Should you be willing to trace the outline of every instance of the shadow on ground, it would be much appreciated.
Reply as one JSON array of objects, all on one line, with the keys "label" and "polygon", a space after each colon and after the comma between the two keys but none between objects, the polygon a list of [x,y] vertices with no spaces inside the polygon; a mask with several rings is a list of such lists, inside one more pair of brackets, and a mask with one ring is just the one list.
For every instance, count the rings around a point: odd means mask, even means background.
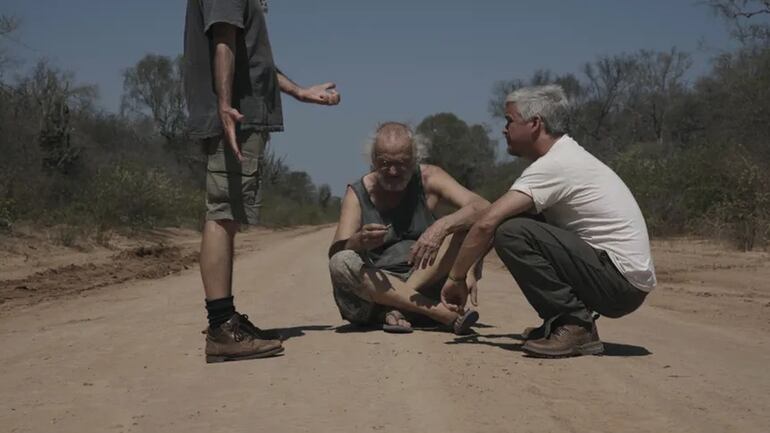
[{"label": "shadow on ground", "polygon": [[[449,341],[445,344],[478,344],[496,347],[511,351],[524,352],[522,348],[524,341],[522,334],[489,334],[485,335],[479,334],[458,337],[451,341]],[[646,347],[620,343],[604,342],[604,352],[601,356],[620,357],[634,357],[647,356],[653,354]],[[493,341],[501,339],[516,340],[516,342],[509,342]]]}]

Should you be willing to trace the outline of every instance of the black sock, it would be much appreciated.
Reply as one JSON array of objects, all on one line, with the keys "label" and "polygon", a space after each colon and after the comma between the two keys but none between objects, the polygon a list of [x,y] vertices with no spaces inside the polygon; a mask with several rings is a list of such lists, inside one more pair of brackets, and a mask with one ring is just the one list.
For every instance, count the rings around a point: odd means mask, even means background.
[{"label": "black sock", "polygon": [[236,313],[234,305],[233,296],[212,300],[206,300],[206,309],[210,328],[216,328],[231,318]]}]

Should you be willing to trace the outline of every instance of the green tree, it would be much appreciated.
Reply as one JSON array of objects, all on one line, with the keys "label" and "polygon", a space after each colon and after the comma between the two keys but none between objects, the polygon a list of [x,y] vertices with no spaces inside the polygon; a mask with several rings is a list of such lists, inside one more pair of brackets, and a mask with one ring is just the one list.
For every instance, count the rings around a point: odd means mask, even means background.
[{"label": "green tree", "polygon": [[425,118],[416,128],[416,133],[425,138],[427,142],[428,152],[427,163],[438,165],[450,174],[463,185],[471,189],[480,186],[494,163],[496,142],[490,138],[487,128],[482,125],[469,125],[452,113],[439,113]]}]

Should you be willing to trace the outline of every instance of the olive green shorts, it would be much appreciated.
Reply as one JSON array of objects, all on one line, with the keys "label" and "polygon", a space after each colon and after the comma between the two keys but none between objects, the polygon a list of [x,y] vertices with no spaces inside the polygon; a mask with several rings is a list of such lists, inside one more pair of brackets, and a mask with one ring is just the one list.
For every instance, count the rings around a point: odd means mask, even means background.
[{"label": "olive green shorts", "polygon": [[264,156],[269,138],[269,133],[261,131],[247,130],[242,130],[237,133],[237,137],[244,160],[239,162],[223,137],[212,137],[203,140],[203,149],[207,156],[206,194],[206,201],[207,209],[206,220],[230,220],[245,224],[258,224],[262,203],[262,176],[264,168]]}]

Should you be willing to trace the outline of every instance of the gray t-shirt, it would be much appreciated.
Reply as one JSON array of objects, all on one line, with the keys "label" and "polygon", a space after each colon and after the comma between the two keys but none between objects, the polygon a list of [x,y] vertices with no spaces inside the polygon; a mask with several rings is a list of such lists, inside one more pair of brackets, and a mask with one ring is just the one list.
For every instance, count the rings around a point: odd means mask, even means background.
[{"label": "gray t-shirt", "polygon": [[210,26],[216,23],[228,23],[239,28],[236,39],[235,68],[233,81],[232,106],[245,115],[241,125],[246,128],[267,131],[283,131],[282,109],[276,67],[274,63],[262,7],[259,0],[188,0],[186,17],[184,49],[184,64],[185,90],[189,114],[189,132],[193,138],[206,138],[223,134],[218,114],[213,70],[214,48]]}]

